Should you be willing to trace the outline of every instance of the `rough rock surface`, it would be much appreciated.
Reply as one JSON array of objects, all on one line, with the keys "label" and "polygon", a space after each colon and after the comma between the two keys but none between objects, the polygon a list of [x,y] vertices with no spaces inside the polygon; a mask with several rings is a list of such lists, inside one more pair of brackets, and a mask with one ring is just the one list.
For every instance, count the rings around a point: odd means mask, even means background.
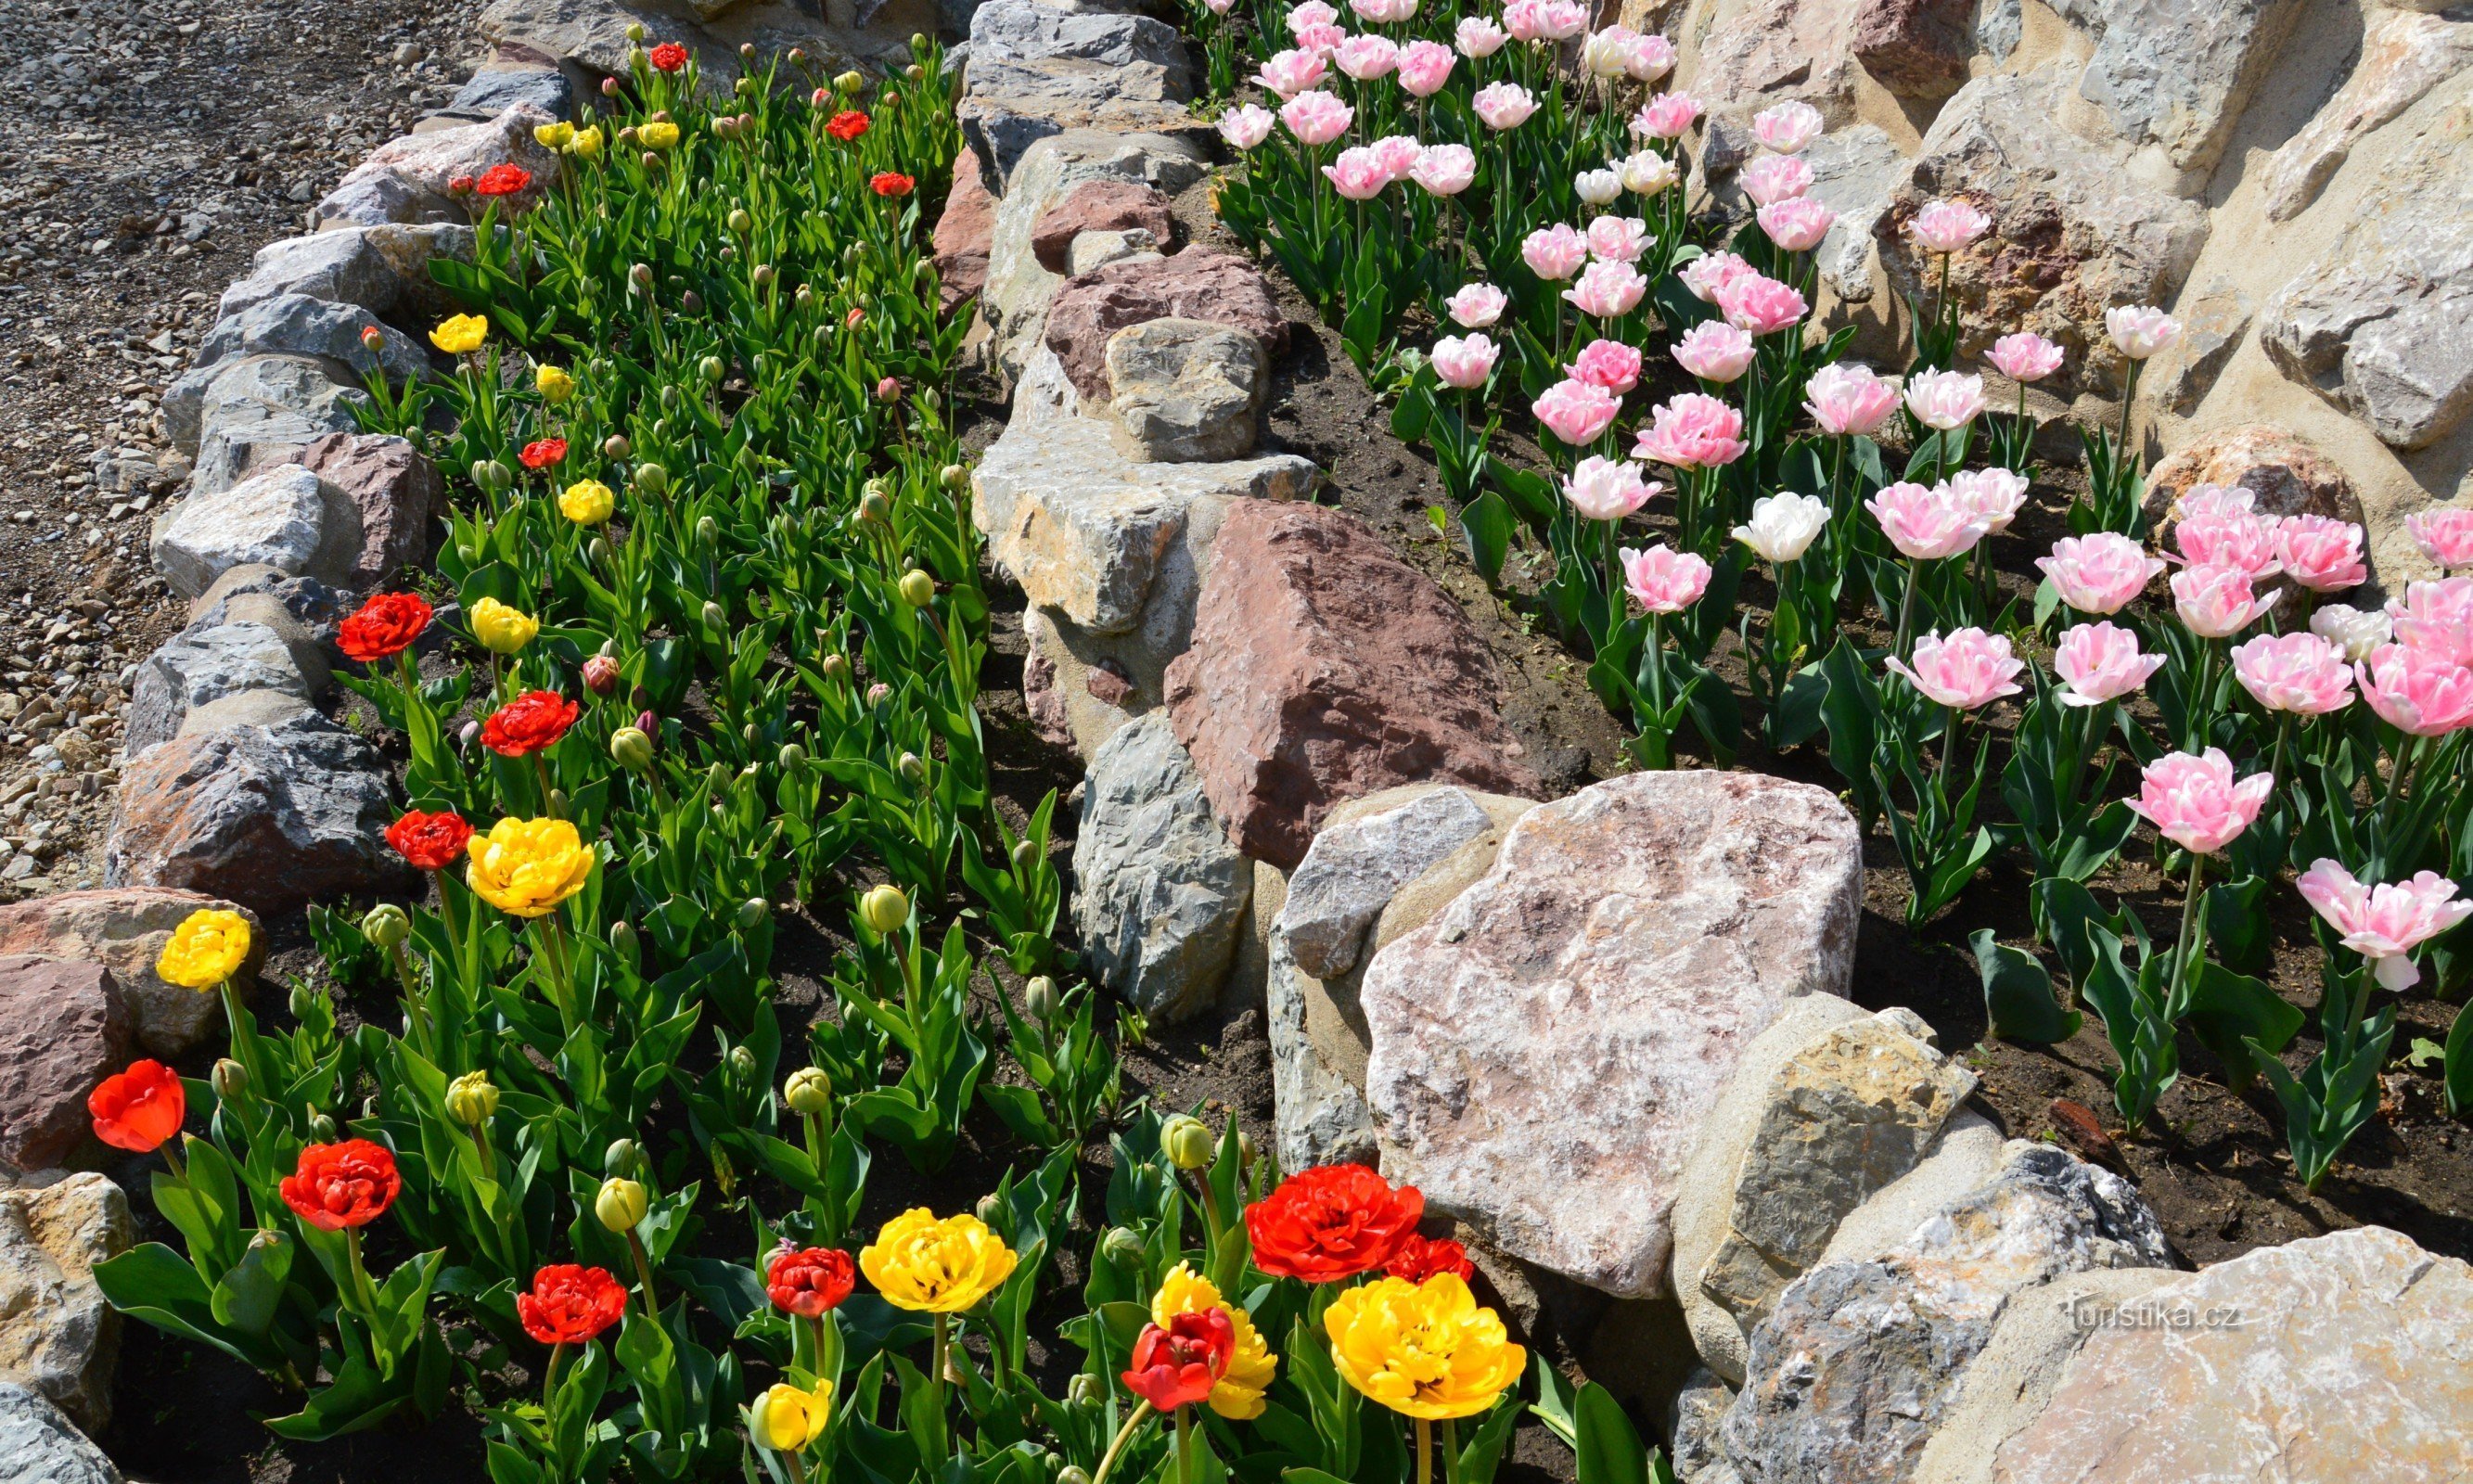
[{"label": "rough rock surface", "polygon": [[1495,663],[1457,604],[1351,515],[1303,504],[1240,502],[1230,509],[1213,543],[1193,622],[1191,646],[1167,667],[1165,699],[1179,738],[1193,754],[1215,810],[1243,852],[1287,870],[1301,862],[1322,820],[1338,802],[1410,781],[1448,781],[1501,793],[1534,795],[1541,789],[1499,715]]},{"label": "rough rock surface", "polygon": [[434,465],[405,439],[385,435],[337,432],[312,442],[302,451],[299,463],[343,495],[357,512],[361,544],[343,586],[367,590],[394,577],[401,567],[424,563],[432,549],[433,528],[446,511],[444,485]]},{"label": "rough rock surface", "polygon": [[1069,379],[1085,398],[1099,399],[1108,396],[1107,351],[1110,339],[1123,327],[1167,317],[1201,321],[1244,331],[1260,342],[1266,358],[1278,357],[1287,343],[1287,326],[1265,277],[1249,258],[1225,250],[1191,248],[1167,258],[1118,261],[1063,283],[1049,306],[1044,343],[1057,354]]},{"label": "rough rock surface", "polygon": [[0,1484],[123,1484],[123,1475],[101,1449],[85,1438],[59,1409],[37,1392],[18,1384],[0,1382]]},{"label": "rough rock surface", "polygon": [[1698,42],[1699,67],[1693,85],[1693,95],[1717,104],[1710,116],[1702,167],[1711,177],[1731,172],[1754,151],[1749,122],[1754,113],[1787,100],[1805,101],[1819,110],[1832,130],[1852,122],[1857,65],[1852,47],[1853,4],[1848,0],[1756,0],[1721,16]]},{"label": "rough rock surface", "polygon": [[193,912],[204,909],[240,911],[251,919],[252,951],[233,984],[245,1003],[251,997],[264,952],[263,935],[253,916],[233,902],[197,893],[162,887],[122,887],[57,893],[0,907],[0,955],[35,954],[98,964],[109,972],[131,1015],[136,1043],[158,1060],[179,1057],[202,1042],[222,1020],[220,997],[165,982],[154,971],[156,960],[174,929]]},{"label": "rough rock surface", "polygon": [[1075,922],[1097,977],[1143,1012],[1165,1023],[1187,1018],[1211,1005],[1227,972],[1251,893],[1252,868],[1227,843],[1212,815],[1194,768],[1164,718],[1154,714],[1130,724],[1100,747],[1091,764],[1074,853]]},{"label": "rough rock surface", "polygon": [[940,307],[948,311],[978,295],[986,282],[997,203],[985,182],[983,166],[967,148],[954,159],[952,186],[932,233],[931,244],[939,280]]},{"label": "rough rock surface", "polygon": [[0,1160],[26,1169],[55,1166],[88,1135],[86,1097],[100,1080],[122,1066],[131,1032],[131,1015],[109,972],[96,964],[18,954],[0,958],[0,1065],[10,1070],[0,1082]]},{"label": "rough rock surface", "polygon": [[2267,166],[2268,216],[2274,221],[2289,221],[2310,206],[2363,137],[2416,103],[2437,84],[2473,61],[2473,23],[2408,10],[2375,8],[2366,12],[2360,57],[2341,89],[2297,134],[2281,146]]},{"label": "rough rock surface", "polygon": [[2079,94],[2103,111],[2116,135],[2135,146],[2159,146],[2175,169],[2203,176],[2213,169],[2254,89],[2306,7],[2304,0],[2107,0],[2101,14],[2101,33],[2079,84]]},{"label": "rough rock surface", "polygon": [[1933,99],[1946,97],[1967,80],[1969,59],[1974,49],[1975,0],[1859,0],[1848,43],[1855,61],[1889,91],[1904,97]]},{"label": "rough rock surface", "polygon": [[1122,179],[1101,178],[1081,182],[1040,215],[1033,227],[1030,246],[1037,260],[1051,273],[1068,274],[1068,253],[1076,237],[1085,232],[1115,232],[1136,227],[1149,231],[1155,245],[1164,248],[1173,241],[1175,226],[1167,198],[1152,186]]},{"label": "rough rock surface", "polygon": [[190,497],[214,494],[265,468],[294,461],[308,443],[329,433],[354,431],[358,425],[352,407],[368,397],[344,365],[302,355],[252,356],[229,364],[209,383],[200,403],[197,426],[184,435],[177,423],[170,424],[175,442],[197,450]]},{"label": "rough rock surface", "polygon": [[1527,812],[1511,829],[1490,872],[1429,923],[1379,951],[1366,971],[1360,998],[1372,1040],[1365,1090],[1381,1137],[1383,1168],[1507,1254],[1620,1297],[1651,1296],[1664,1285],[1670,1205],[1687,1153],[1746,1044],[1798,996],[1845,992],[1860,905],[1861,847],[1852,816],[1825,790],[1753,775],[1659,772],[1623,776]]},{"label": "rough rock surface", "polygon": [[396,316],[418,322],[437,318],[446,307],[445,294],[427,270],[433,256],[470,262],[474,239],[470,227],[459,224],[384,225],[342,228],[275,241],[256,251],[250,275],[225,289],[218,306],[218,319],[228,319],[279,295],[292,294],[359,307],[378,316]]},{"label": "rough rock surface", "polygon": [[180,887],[219,895],[269,915],[399,880],[403,869],[381,836],[394,812],[381,761],[366,741],[313,714],[268,726],[246,726],[177,738],[129,764],[105,852],[108,883]]},{"label": "rough rock surface", "polygon": [[1105,355],[1109,405],[1118,450],[1137,462],[1187,463],[1240,459],[1254,451],[1259,412],[1269,387],[1269,363],[1260,342],[1248,332],[1192,319],[1163,319],[1127,326],[1110,337]]},{"label": "rough rock surface", "polygon": [[1299,967],[1317,979],[1331,979],[1358,966],[1367,934],[1400,889],[1491,826],[1493,819],[1472,794],[1460,788],[1410,786],[1418,791],[1403,804],[1324,828],[1288,879],[1286,897],[1276,922]]},{"label": "rough rock surface", "polygon": [[0,1188],[0,1381],[31,1387],[60,1407],[83,1428],[100,1432],[111,1418],[111,1375],[117,1358],[119,1319],[91,1278],[92,1266],[129,1250],[133,1224],[121,1188],[100,1174],[77,1172],[46,1185]]},{"label": "rough rock surface", "polygon": [[1808,147],[1802,156],[1815,174],[1809,194],[1838,214],[1815,254],[1823,279],[1842,302],[1867,302],[1873,292],[1870,266],[1874,250],[1873,229],[1905,168],[1906,158],[1886,133],[1874,124],[1858,124],[1827,133]]},{"label": "rough rock surface", "polygon": [[190,711],[249,690],[272,691],[306,703],[313,697],[313,683],[285,636],[268,624],[231,621],[214,625],[194,625],[170,638],[138,665],[125,732],[125,751],[132,758],[177,736]]},{"label": "rough rock surface", "polygon": [[2365,517],[2355,489],[2332,461],[2303,439],[2271,425],[2248,424],[2211,433],[2160,461],[2149,474],[2146,515],[2157,540],[2170,546],[2173,503],[2199,484],[2246,490],[2254,493],[2253,510],[2270,517],[2311,515],[2358,523]]},{"label": "rough rock surface", "polygon": [[292,575],[312,576],[335,586],[348,583],[364,544],[357,509],[346,495],[305,467],[282,464],[216,491],[194,494],[175,511],[154,539],[154,562],[178,592],[192,597],[204,592],[225,570],[243,564],[265,564]]},{"label": "rough rock surface", "polygon": [[379,146],[348,172],[313,210],[322,223],[378,224],[466,221],[468,202],[449,193],[449,182],[460,177],[477,178],[495,165],[511,163],[529,172],[532,180],[522,191],[499,199],[501,219],[529,210],[555,185],[561,165],[559,155],[535,139],[534,129],[556,122],[552,113],[531,103],[518,103],[489,122],[399,137]]},{"label": "rough rock surface", "polygon": [[1271,1045],[1278,1152],[1283,1169],[1302,1169],[1327,1163],[1377,1163],[1381,1158],[1371,1113],[1360,1086],[1343,1073],[1313,1045],[1309,1027],[1317,1004],[1307,977],[1294,964],[1285,940],[1275,934],[1269,946],[1266,978],[1267,1033]]},{"label": "rough rock surface", "polygon": [[1192,132],[1201,125],[1182,107],[1190,96],[1189,62],[1176,28],[1147,16],[1027,0],[992,0],[979,6],[972,19],[965,94],[956,109],[967,144],[1006,181],[1039,140],[1077,129]]},{"label": "rough rock surface", "polygon": [[[202,342],[190,368],[166,390],[163,398],[167,422],[184,426],[196,424],[206,393],[225,365],[252,355],[283,354],[324,359],[348,368],[357,380],[381,368],[395,383],[422,375],[429,368],[429,354],[420,343],[358,305],[330,301],[296,293],[271,295],[217,322]],[[374,353],[364,345],[363,334],[375,328],[382,342]]]}]

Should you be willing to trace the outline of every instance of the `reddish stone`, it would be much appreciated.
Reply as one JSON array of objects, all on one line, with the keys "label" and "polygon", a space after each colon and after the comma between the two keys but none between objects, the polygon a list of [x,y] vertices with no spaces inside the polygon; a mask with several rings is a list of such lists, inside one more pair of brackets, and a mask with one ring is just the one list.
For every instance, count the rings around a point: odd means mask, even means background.
[{"label": "reddish stone", "polygon": [[1083,231],[1116,231],[1137,227],[1149,230],[1164,252],[1172,241],[1174,224],[1167,198],[1155,188],[1136,181],[1111,178],[1084,180],[1039,217],[1030,241],[1036,261],[1052,273],[1066,273],[1072,239]]},{"label": "reddish stone", "polygon": [[1085,681],[1085,688],[1090,695],[1107,705],[1122,708],[1135,692],[1135,683],[1120,664],[1111,658],[1103,658],[1091,667]]},{"label": "reddish stone", "polygon": [[264,934],[254,916],[231,901],[180,889],[142,886],[94,889],[44,895],[0,908],[0,955],[29,954],[98,964],[110,973],[132,1017],[132,1035],[148,1053],[166,1060],[184,1054],[222,1025],[220,997],[165,982],[155,971],[161,950],[180,922],[200,909],[238,911],[251,922],[251,950],[233,984],[244,1004],[251,998],[264,953]]},{"label": "reddish stone", "polygon": [[954,160],[953,184],[930,238],[939,278],[940,307],[948,312],[979,295],[987,277],[997,202],[988,189],[976,155],[966,147]]},{"label": "reddish stone", "polygon": [[403,565],[424,565],[431,552],[433,528],[445,512],[444,485],[432,462],[403,438],[380,435],[333,432],[312,442],[302,450],[298,462],[347,495],[358,510],[363,539],[361,550],[348,580],[350,586],[366,589],[387,583]]},{"label": "reddish stone", "polygon": [[1057,747],[1071,749],[1075,744],[1064,697],[1057,687],[1057,668],[1054,661],[1034,647],[1026,654],[1023,666],[1022,690],[1025,708],[1035,732],[1043,739]]},{"label": "reddish stone", "polygon": [[89,1127],[85,1098],[104,1077],[122,1068],[130,1039],[132,1018],[112,975],[99,965],[29,955],[0,956],[0,1158],[26,1170],[56,1166],[75,1148]]},{"label": "reddish stone", "polygon": [[1248,499],[1234,502],[1211,549],[1188,650],[1168,666],[1164,689],[1176,736],[1192,755],[1215,812],[1244,854],[1290,871],[1302,860],[1321,822],[1337,803],[1397,785],[1430,780],[1533,798],[1543,790],[1498,714],[1496,664],[1456,603],[1351,515],[1310,505]]},{"label": "reddish stone", "polygon": [[2172,504],[2199,484],[2244,489],[2254,493],[2253,509],[2261,515],[2278,517],[2313,515],[2360,524],[2364,517],[2358,495],[2343,472],[2313,444],[2273,425],[2251,424],[2213,433],[2161,460],[2149,474],[2146,513],[2159,541],[2168,539]]},{"label": "reddish stone", "polygon": [[1905,97],[1944,98],[1967,82],[1969,59],[1974,49],[1973,28],[1976,0],[1862,0],[1853,21],[1851,51],[1864,70],[1892,93]]},{"label": "reddish stone", "polygon": [[1106,399],[1110,389],[1105,361],[1108,340],[1120,328],[1164,318],[1192,319],[1225,325],[1253,334],[1274,360],[1285,349],[1288,329],[1266,278],[1249,258],[1227,251],[1192,248],[1162,259],[1118,261],[1067,280],[1051,301],[1044,338],[1082,397]]}]

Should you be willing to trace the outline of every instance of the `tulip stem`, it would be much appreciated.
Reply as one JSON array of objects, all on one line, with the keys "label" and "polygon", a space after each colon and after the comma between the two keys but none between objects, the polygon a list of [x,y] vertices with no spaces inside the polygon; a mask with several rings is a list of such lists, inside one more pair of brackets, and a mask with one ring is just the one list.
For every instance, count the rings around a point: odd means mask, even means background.
[{"label": "tulip stem", "polygon": [[1901,603],[1899,619],[1890,653],[1898,657],[1904,657],[1912,630],[1912,624],[1921,570],[1919,562],[1909,558],[1908,564],[1908,579]]},{"label": "tulip stem", "polygon": [[1414,1419],[1417,1484],[1430,1484],[1432,1472],[1432,1452],[1431,1423],[1424,1417]]},{"label": "tulip stem", "polygon": [[374,1316],[377,1309],[375,1290],[365,1266],[358,1226],[344,1228],[349,1268],[354,1281],[354,1301],[363,1306],[361,1310],[364,1316]]},{"label": "tulip stem", "polygon": [[1175,1414],[1175,1430],[1178,1458],[1178,1484],[1193,1484],[1192,1409],[1189,1405],[1178,1408]]},{"label": "tulip stem", "polygon": [[646,1252],[636,1233],[631,1228],[626,1233],[628,1245],[642,1286],[647,1315],[658,1321],[660,1311],[654,1281]]},{"label": "tulip stem", "polygon": [[172,1136],[159,1148],[176,1181],[185,1185],[187,1181],[185,1160],[180,1151],[180,1146],[186,1135],[176,1129]]},{"label": "tulip stem", "polygon": [[[2181,923],[2176,939],[2175,956],[2172,970],[2173,990],[2170,995],[2169,1011],[2172,1003],[2187,1004],[2189,987],[2195,985],[2196,978],[2187,963],[2198,916],[2198,904],[2201,898],[2204,853],[2194,850],[2192,854],[2191,875],[2185,898]],[[2178,1014],[2168,1016],[2168,1021],[2178,1021]]]},{"label": "tulip stem", "polygon": [[1459,1449],[1456,1439],[1455,1420],[1448,1418],[1441,1421],[1441,1444],[1446,1484],[1460,1484],[1461,1470]]},{"label": "tulip stem", "polygon": [[1112,1468],[1138,1426],[1152,1411],[1151,1403],[1146,1400],[1140,1402],[1118,1430],[1103,1456],[1092,1479],[1092,1484],[1106,1484]]},{"label": "tulip stem", "polygon": [[278,1091],[278,1085],[269,1073],[255,1037],[245,1018],[239,1003],[234,980],[228,976],[218,984],[218,991],[228,1021],[228,1029],[235,1055],[248,1073],[252,1086],[261,1090],[260,1095],[273,1099]]},{"label": "tulip stem", "polygon": [[559,1371],[564,1355],[565,1347],[564,1342],[553,1342],[544,1373],[542,1402],[544,1414],[548,1416],[553,1410],[553,1400],[556,1390]]}]

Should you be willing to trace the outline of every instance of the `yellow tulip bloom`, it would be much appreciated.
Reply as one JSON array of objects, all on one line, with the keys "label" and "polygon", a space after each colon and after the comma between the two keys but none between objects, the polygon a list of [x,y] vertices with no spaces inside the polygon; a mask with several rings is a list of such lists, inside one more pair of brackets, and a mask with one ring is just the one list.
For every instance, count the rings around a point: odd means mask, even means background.
[{"label": "yellow tulip bloom", "polygon": [[821,1436],[829,1421],[830,1382],[820,1381],[811,1393],[787,1383],[776,1383],[760,1395],[752,1408],[755,1436],[759,1443],[777,1452],[792,1453],[802,1450]]},{"label": "yellow tulip bloom", "polygon": [[437,348],[451,355],[467,354],[478,349],[487,340],[489,324],[484,317],[468,314],[458,314],[447,319],[431,331],[429,339]]},{"label": "yellow tulip bloom", "polygon": [[484,596],[474,603],[468,614],[474,635],[483,646],[502,656],[512,656],[519,652],[537,636],[540,627],[538,619],[492,597]]},{"label": "yellow tulip bloom", "polygon": [[549,818],[523,820],[500,819],[486,835],[476,834],[468,843],[467,884],[488,902],[512,916],[533,920],[544,916],[583,889],[589,877],[594,857],[570,822]]},{"label": "yellow tulip bloom", "polygon": [[569,122],[560,121],[548,125],[537,126],[533,131],[537,143],[553,150],[564,150],[573,139],[576,132],[575,126]]},{"label": "yellow tulip bloom", "polygon": [[863,1249],[858,1259],[862,1271],[889,1303],[903,1309],[938,1313],[966,1311],[1001,1284],[1015,1269],[1017,1257],[983,1222],[969,1213],[939,1219],[924,1207],[904,1211],[883,1225],[875,1243]]},{"label": "yellow tulip bloom", "polygon": [[658,120],[637,127],[637,138],[650,150],[664,150],[674,146],[680,141],[681,130],[677,123]]},{"label": "yellow tulip bloom", "polygon": [[609,486],[598,481],[585,480],[568,486],[559,496],[559,508],[564,517],[580,526],[597,525],[609,519],[614,511],[614,493]]},{"label": "yellow tulip bloom", "polygon": [[1278,1360],[1242,1307],[1227,1303],[1210,1280],[1191,1271],[1189,1265],[1182,1261],[1166,1274],[1151,1304],[1151,1321],[1164,1329],[1177,1315],[1219,1308],[1229,1315],[1236,1337],[1227,1370],[1212,1390],[1207,1402],[1214,1412],[1232,1421],[1249,1421],[1264,1412],[1264,1395],[1276,1375]]},{"label": "yellow tulip bloom", "polygon": [[544,364],[536,367],[535,380],[537,391],[549,405],[563,405],[572,396],[576,384],[572,375],[561,367]]},{"label": "yellow tulip bloom", "polygon": [[568,153],[577,157],[588,160],[598,159],[604,144],[603,131],[597,124],[577,131],[566,148]]},{"label": "yellow tulip bloom", "polygon": [[1524,1348],[1509,1341],[1502,1322],[1493,1310],[1478,1305],[1463,1279],[1446,1272],[1417,1283],[1391,1277],[1339,1294],[1325,1315],[1335,1369],[1352,1387],[1388,1408],[1411,1417],[1433,1420],[1471,1416],[1487,1410],[1504,1388],[1517,1382],[1526,1363]]},{"label": "yellow tulip bloom", "polygon": [[160,953],[155,969],[165,982],[201,992],[211,991],[231,978],[245,963],[252,944],[249,921],[233,911],[202,908],[192,913],[178,926]]}]

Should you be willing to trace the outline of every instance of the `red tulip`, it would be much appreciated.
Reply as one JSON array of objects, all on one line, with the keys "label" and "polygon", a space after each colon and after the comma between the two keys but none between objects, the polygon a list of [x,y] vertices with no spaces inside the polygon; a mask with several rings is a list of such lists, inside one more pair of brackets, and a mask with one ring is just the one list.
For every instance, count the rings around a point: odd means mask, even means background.
[{"label": "red tulip", "polygon": [[423,871],[443,871],[463,857],[472,831],[471,826],[451,809],[431,813],[412,809],[385,830],[387,840],[410,864]]},{"label": "red tulip", "polygon": [[625,1308],[626,1290],[607,1269],[570,1264],[546,1265],[537,1273],[530,1292],[516,1296],[517,1314],[528,1335],[543,1345],[579,1344],[588,1341],[620,1320]]},{"label": "red tulip", "polygon": [[853,109],[845,109],[835,113],[826,126],[828,132],[837,139],[846,142],[852,141],[868,132],[872,122],[865,112]]},{"label": "red tulip", "polygon": [[682,44],[674,42],[663,42],[653,47],[649,54],[649,60],[656,69],[664,73],[676,73],[684,67],[688,59],[687,51]]},{"label": "red tulip", "polygon": [[1284,1181],[1267,1198],[1245,1209],[1244,1219],[1254,1247],[1254,1264],[1265,1273],[1315,1282],[1335,1281],[1383,1267],[1398,1252],[1423,1214],[1422,1195],[1413,1185],[1395,1189],[1372,1169],[1355,1163],[1309,1168]]},{"label": "red tulip", "polygon": [[143,1153],[155,1150],[179,1134],[185,1117],[185,1089],[177,1074],[157,1061],[139,1060],[121,1072],[105,1078],[91,1092],[87,1101],[97,1137],[112,1147]]},{"label": "red tulip", "polygon": [[486,197],[499,197],[515,195],[529,187],[533,179],[530,172],[511,162],[505,162],[491,167],[478,178],[473,187],[476,194]]},{"label": "red tulip", "polygon": [[400,1177],[392,1152],[367,1139],[352,1138],[336,1143],[308,1144],[300,1154],[296,1173],[279,1181],[278,1193],[288,1207],[312,1227],[330,1232],[365,1226],[384,1213],[400,1190]]},{"label": "red tulip", "polygon": [[372,596],[358,610],[341,621],[337,644],[349,658],[368,663],[389,658],[410,648],[430,623],[434,610],[429,603],[415,593],[383,593]]},{"label": "red tulip", "polygon": [[880,197],[898,198],[909,195],[916,185],[913,177],[896,172],[881,172],[870,177],[870,188]]},{"label": "red tulip", "polygon": [[811,1320],[838,1306],[852,1292],[854,1275],[852,1259],[848,1253],[834,1248],[785,1249],[773,1257],[767,1271],[767,1293],[773,1304],[786,1312]]},{"label": "red tulip", "polygon": [[525,692],[496,710],[486,721],[481,737],[485,746],[503,756],[527,757],[558,743],[581,713],[577,704],[550,691]]},{"label": "red tulip", "polygon": [[1386,1276],[1420,1283],[1431,1277],[1448,1272],[1467,1281],[1474,1278],[1475,1269],[1461,1242],[1446,1239],[1434,1240],[1411,1233],[1382,1269]]},{"label": "red tulip", "polygon": [[1176,1315],[1165,1329],[1155,1324],[1145,1326],[1133,1350],[1130,1367],[1120,1377],[1129,1390],[1164,1414],[1208,1399],[1214,1385],[1226,1374],[1235,1344],[1234,1327],[1225,1309],[1213,1307]]}]

